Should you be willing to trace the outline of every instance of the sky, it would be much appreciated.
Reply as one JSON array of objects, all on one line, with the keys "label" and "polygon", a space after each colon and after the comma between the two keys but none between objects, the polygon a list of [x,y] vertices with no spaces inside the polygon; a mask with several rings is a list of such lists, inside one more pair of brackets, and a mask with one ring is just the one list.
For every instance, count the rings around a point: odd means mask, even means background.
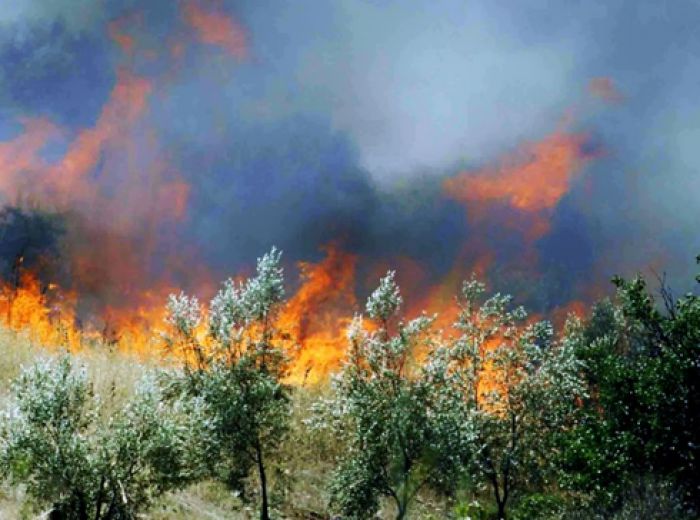
[{"label": "sky", "polygon": [[[665,270],[684,288],[700,246],[700,112],[696,94],[700,78],[700,1],[522,1],[518,2],[397,0],[270,1],[178,0],[24,0],[0,6],[0,202],[11,205],[26,196],[81,218],[71,235],[71,254],[84,258],[81,269],[102,269],[104,279],[132,276],[140,288],[167,271],[176,284],[195,284],[199,265],[224,276],[250,267],[250,261],[276,243],[290,262],[320,259],[322,246],[334,240],[365,261],[368,274],[387,264],[418,264],[431,282],[443,278],[463,263],[462,274],[487,257],[492,278],[515,284],[505,272],[517,272],[532,284],[548,280],[541,308],[590,293],[584,286],[598,286],[614,274],[646,269]],[[103,268],[114,257],[123,261],[127,273]],[[520,261],[537,264],[537,269],[516,269]],[[539,195],[524,196],[532,186]]]}]

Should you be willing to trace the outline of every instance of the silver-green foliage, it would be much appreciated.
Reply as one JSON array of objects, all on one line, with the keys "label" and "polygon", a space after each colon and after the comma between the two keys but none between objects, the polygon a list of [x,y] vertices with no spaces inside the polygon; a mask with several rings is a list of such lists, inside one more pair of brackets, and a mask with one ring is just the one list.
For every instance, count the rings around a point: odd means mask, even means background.
[{"label": "silver-green foliage", "polygon": [[575,319],[568,323],[569,333],[560,341],[555,340],[552,327],[546,320],[527,324],[524,308],[511,308],[511,297],[497,294],[483,300],[484,285],[472,279],[464,283],[461,298],[461,311],[455,326],[460,335],[432,353],[429,364],[439,367],[436,372],[444,374],[444,390],[440,395],[446,399],[442,408],[446,414],[445,424],[451,425],[449,430],[458,435],[451,443],[460,454],[464,468],[471,478],[490,487],[497,504],[499,517],[505,517],[508,500],[518,488],[546,484],[554,475],[558,436],[575,424],[578,415],[577,399],[585,396],[586,388],[581,375],[582,367],[575,354],[575,339],[580,325]]},{"label": "silver-green foliage", "polygon": [[[324,426],[342,428],[349,442],[348,451],[339,464],[331,484],[332,506],[348,518],[369,518],[378,510],[380,497],[390,497],[395,503],[398,518],[405,517],[410,503],[421,489],[445,476],[437,461],[441,455],[435,416],[436,388],[433,374],[415,359],[416,351],[433,349],[432,318],[425,316],[407,322],[399,321],[398,314],[402,301],[393,272],[389,272],[368,300],[366,307],[369,316],[378,327],[369,331],[360,315],[355,318],[349,330],[349,351],[346,363],[334,384],[334,397],[318,407],[330,421]],[[316,420],[315,427],[324,427],[323,421]]]},{"label": "silver-green foliage", "polygon": [[249,475],[255,470],[259,482],[261,518],[268,518],[267,460],[280,444],[287,430],[291,410],[288,386],[282,382],[285,375],[285,358],[280,346],[281,334],[275,329],[275,315],[284,298],[283,272],[280,263],[281,253],[274,248],[258,260],[256,275],[243,282],[226,281],[209,306],[206,325],[207,340],[200,340],[195,332],[202,319],[202,311],[196,299],[185,295],[171,296],[168,304],[169,320],[174,332],[168,339],[169,344],[181,350],[185,361],[181,374],[171,374],[171,386],[184,390],[184,394],[199,400],[208,419],[204,446],[211,475],[225,482],[232,488],[245,493]]},{"label": "silver-green foliage", "polygon": [[[351,447],[331,483],[334,506],[349,517],[366,518],[378,509],[380,496],[393,497],[400,517],[404,516],[412,497],[426,484],[443,490],[461,481],[491,488],[501,517],[505,517],[507,501],[517,489],[546,485],[555,475],[559,436],[574,425],[578,414],[577,399],[585,396],[586,388],[581,376],[582,366],[574,353],[580,324],[572,319],[563,340],[555,340],[551,324],[543,321],[527,323],[525,309],[511,306],[511,297],[499,294],[484,299],[485,286],[474,279],[464,283],[460,299],[461,312],[455,325],[456,337],[448,338],[431,335],[432,318],[424,316],[394,325],[402,300],[391,271],[369,298],[366,309],[378,328],[369,332],[357,316],[350,330],[350,349],[347,362],[335,386],[335,398],[320,408],[332,426],[345,432]],[[415,351],[423,352],[426,361],[415,364]]]},{"label": "silver-green foliage", "polygon": [[30,495],[42,506],[50,505],[61,518],[90,519],[121,519],[134,518],[158,496],[169,490],[180,488],[197,477],[195,461],[199,455],[193,451],[191,439],[198,428],[197,410],[189,408],[188,403],[178,400],[166,406],[161,399],[161,389],[150,376],[143,380],[132,398],[121,411],[105,419],[101,399],[96,394],[84,368],[75,366],[68,354],[58,358],[46,358],[23,370],[12,386],[13,398],[0,423],[0,469],[4,476],[25,484]]}]

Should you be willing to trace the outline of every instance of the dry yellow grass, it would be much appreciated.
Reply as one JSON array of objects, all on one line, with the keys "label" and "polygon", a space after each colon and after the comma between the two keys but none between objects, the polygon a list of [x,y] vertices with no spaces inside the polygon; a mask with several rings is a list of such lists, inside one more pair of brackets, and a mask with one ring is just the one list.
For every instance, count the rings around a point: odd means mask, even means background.
[{"label": "dry yellow grass", "polygon": [[[297,387],[293,393],[293,413],[290,431],[276,460],[271,461],[270,481],[275,518],[302,519],[329,519],[327,485],[333,469],[335,458],[343,452],[343,444],[334,433],[309,431],[304,423],[313,402],[328,391],[324,386]],[[253,505],[246,505],[222,485],[211,482],[202,482],[177,493],[166,495],[144,517],[152,520],[257,519],[258,514],[254,507],[255,497],[251,497]],[[75,354],[77,361],[85,365],[95,385],[96,390],[105,402],[105,413],[118,409],[130,395],[138,378],[157,363],[96,345]],[[10,383],[19,373],[23,365],[31,365],[39,356],[56,355],[60,350],[35,344],[26,334],[13,332],[0,328],[0,406],[4,406],[8,396]],[[21,520],[38,518],[41,514],[25,496],[22,489],[0,483],[0,520]],[[442,518],[439,502],[423,496],[414,509],[413,518]],[[382,518],[392,518],[392,505],[386,502]]]},{"label": "dry yellow grass", "polygon": [[[290,437],[283,447],[280,459],[285,461],[284,467],[278,462],[273,462],[271,481],[272,492],[277,501],[277,517],[296,518],[318,518],[326,509],[325,481],[331,464],[321,459],[329,454],[318,448],[324,443],[309,437],[302,421],[318,391],[300,389],[295,393],[294,416]],[[180,492],[168,495],[157,503],[146,516],[155,520],[176,519],[192,520],[202,519],[258,518],[253,506],[247,506],[220,484],[203,482]],[[130,395],[137,381],[154,362],[97,345],[74,354],[77,362],[85,365],[98,393],[105,404],[105,414],[118,409]],[[30,365],[42,356],[58,355],[62,350],[35,344],[29,335],[0,328],[0,406],[5,406],[9,393],[11,381],[19,374],[22,367]],[[11,487],[5,483],[0,486],[0,520],[37,518],[41,513],[28,501],[21,488]]]}]

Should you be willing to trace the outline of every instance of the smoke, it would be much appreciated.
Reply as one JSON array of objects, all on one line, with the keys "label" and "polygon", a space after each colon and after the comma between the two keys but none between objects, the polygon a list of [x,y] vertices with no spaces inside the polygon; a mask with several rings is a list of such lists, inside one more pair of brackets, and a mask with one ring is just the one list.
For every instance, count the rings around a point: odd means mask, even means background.
[{"label": "smoke", "polygon": [[497,287],[521,293],[540,311],[596,296],[611,274],[656,266],[680,279],[700,245],[696,227],[700,216],[697,141],[700,118],[693,93],[700,77],[697,4],[617,1],[553,4],[537,0],[516,3],[341,0],[282,2],[203,0],[166,1],[44,2],[27,0],[2,9],[0,23],[0,196],[6,205],[27,197],[72,216],[65,238],[71,274],[67,283],[93,307],[149,305],[173,287],[209,291],[215,280],[251,269],[252,260],[274,244],[283,249],[290,268],[300,261],[320,262],[325,243],[356,257],[354,291],[365,293],[382,270],[394,266],[407,273],[400,279],[429,308],[453,293],[460,279],[477,270]]}]

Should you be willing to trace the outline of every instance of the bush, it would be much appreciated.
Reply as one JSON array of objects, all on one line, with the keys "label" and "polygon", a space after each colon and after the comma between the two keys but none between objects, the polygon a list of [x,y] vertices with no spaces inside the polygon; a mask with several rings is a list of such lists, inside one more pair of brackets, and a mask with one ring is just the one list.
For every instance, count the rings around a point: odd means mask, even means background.
[{"label": "bush", "polygon": [[122,411],[107,419],[101,417],[101,400],[95,393],[84,368],[76,368],[68,355],[57,358],[47,358],[23,370],[12,386],[13,401],[5,413],[0,429],[0,466],[4,476],[27,485],[28,493],[42,506],[51,505],[54,518],[85,520],[90,519],[104,520],[134,518],[157,497],[170,490],[179,488],[199,476],[192,468],[198,455],[193,452],[191,440],[198,421],[197,410],[185,409],[186,403],[178,401],[167,407],[161,403],[160,389],[151,377],[144,379],[134,395]]},{"label": "bush", "polygon": [[683,500],[690,508],[700,509],[700,383],[700,297],[691,293],[677,299],[661,280],[662,305],[658,304],[642,276],[632,280],[614,279],[618,290],[616,303],[605,302],[597,305],[578,342],[578,355],[585,362],[587,382],[590,388],[590,398],[583,400],[583,419],[567,438],[563,446],[567,467],[562,479],[574,489],[594,494],[596,499],[611,507],[618,505],[624,491],[640,475],[657,475],[676,483],[683,491]]},{"label": "bush", "polygon": [[[586,393],[584,383],[580,376],[581,366],[570,340],[555,341],[552,326],[547,322],[525,323],[526,314],[523,308],[511,308],[511,297],[498,294],[482,300],[485,286],[474,280],[464,283],[460,301],[461,311],[455,327],[461,334],[453,341],[448,341],[431,355],[429,363],[444,374],[440,396],[445,400],[441,421],[455,437],[448,445],[463,464],[462,471],[470,474],[475,484],[490,487],[495,500],[499,519],[505,518],[509,500],[518,492],[550,484],[556,476],[556,462],[559,437],[575,424],[579,411],[575,401]],[[578,329],[577,321],[569,322],[570,329]]]}]

